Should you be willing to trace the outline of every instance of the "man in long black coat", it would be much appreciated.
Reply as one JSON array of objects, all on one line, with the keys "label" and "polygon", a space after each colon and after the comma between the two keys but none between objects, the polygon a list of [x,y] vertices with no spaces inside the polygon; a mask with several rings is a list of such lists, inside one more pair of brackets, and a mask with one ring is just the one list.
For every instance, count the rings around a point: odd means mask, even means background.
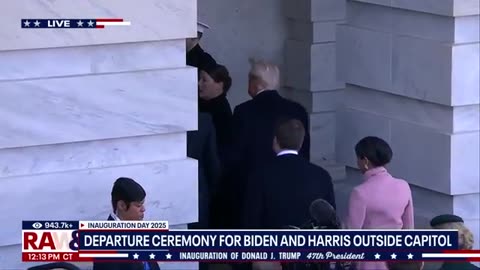
[{"label": "man in long black coat", "polygon": [[305,128],[305,137],[299,152],[300,157],[309,160],[310,142],[308,115],[304,107],[297,103],[283,98],[277,91],[280,80],[280,73],[277,66],[269,63],[252,61],[252,65],[249,75],[249,82],[248,91],[252,99],[237,106],[234,111],[232,123],[233,129],[233,144],[230,150],[227,166],[230,181],[228,198],[230,198],[230,222],[233,227],[239,227],[239,217],[242,210],[246,180],[251,172],[268,164],[274,159],[276,155],[272,148],[272,144],[274,136],[274,125],[278,118],[285,117],[291,117],[300,120]]},{"label": "man in long black coat", "polygon": [[199,206],[199,218],[198,222],[189,226],[189,228],[206,229],[210,227],[209,222],[211,209],[210,208],[213,196],[217,191],[221,172],[220,163],[217,150],[215,130],[211,116],[206,113],[198,113],[198,130],[187,132],[187,156],[198,160]]},{"label": "man in long black coat", "polygon": [[[198,113],[198,127],[196,131],[191,131],[187,132],[187,156],[198,160],[198,183],[199,191],[198,195],[199,201],[198,205],[199,209],[198,216],[198,222],[187,225],[189,229],[207,229],[211,228],[212,212],[213,200],[219,187],[219,183],[221,172],[220,162],[217,149],[215,128],[211,116],[207,113]],[[208,264],[206,263],[199,263],[199,270],[208,270]]]}]

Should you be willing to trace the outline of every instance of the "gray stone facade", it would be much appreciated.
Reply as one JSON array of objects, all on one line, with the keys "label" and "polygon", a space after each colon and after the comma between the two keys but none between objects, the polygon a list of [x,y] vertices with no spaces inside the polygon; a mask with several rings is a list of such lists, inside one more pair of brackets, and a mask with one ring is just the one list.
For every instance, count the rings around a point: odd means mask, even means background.
[{"label": "gray stone facade", "polygon": [[289,35],[285,47],[285,64],[286,88],[289,96],[303,104],[311,114],[312,156],[315,160],[346,167],[347,176],[335,182],[340,215],[345,216],[350,190],[361,181],[361,174],[356,168],[356,160],[353,149],[356,142],[364,136],[372,135],[382,137],[390,143],[394,151],[394,159],[388,167],[392,174],[409,182],[413,190],[417,227],[426,228],[431,217],[443,213],[455,213],[465,218],[466,223],[475,234],[478,248],[480,203],[479,190],[479,125],[480,121],[479,92],[480,77],[479,61],[479,1],[352,1],[315,0],[295,1],[285,0],[287,7],[285,11],[289,27]]},{"label": "gray stone facade", "polygon": [[431,217],[445,212],[459,214],[466,219],[466,224],[475,232],[478,247],[480,202],[479,191],[479,73],[479,17],[479,1],[349,1],[346,23],[337,27],[337,72],[347,84],[337,113],[336,148],[337,161],[353,169],[356,165],[353,152],[353,145],[363,136],[374,135],[384,138],[390,143],[394,151],[394,158],[388,169],[396,176],[406,179],[413,187],[417,225],[423,228]]}]

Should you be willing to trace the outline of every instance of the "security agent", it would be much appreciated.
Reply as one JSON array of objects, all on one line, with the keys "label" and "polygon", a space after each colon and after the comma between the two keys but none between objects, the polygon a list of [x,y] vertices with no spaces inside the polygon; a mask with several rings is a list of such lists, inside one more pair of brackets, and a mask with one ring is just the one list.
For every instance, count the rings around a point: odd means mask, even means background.
[{"label": "security agent", "polygon": [[203,23],[199,22],[197,24],[197,37],[191,38],[186,39],[186,47],[187,51],[186,58],[186,64],[190,66],[196,67],[200,70],[207,70],[208,67],[215,66],[216,62],[214,58],[208,53],[204,51],[201,47],[199,43],[205,31],[211,27]]},{"label": "security agent", "polygon": [[[464,220],[460,217],[455,215],[449,214],[445,214],[434,217],[430,222],[430,226],[435,229],[454,229],[458,230],[459,250],[469,250],[473,249],[474,237],[472,233],[464,224]],[[468,262],[447,262],[449,261],[443,263],[442,267],[438,270],[455,270],[459,269],[464,270],[475,270],[479,268],[472,264]]]}]

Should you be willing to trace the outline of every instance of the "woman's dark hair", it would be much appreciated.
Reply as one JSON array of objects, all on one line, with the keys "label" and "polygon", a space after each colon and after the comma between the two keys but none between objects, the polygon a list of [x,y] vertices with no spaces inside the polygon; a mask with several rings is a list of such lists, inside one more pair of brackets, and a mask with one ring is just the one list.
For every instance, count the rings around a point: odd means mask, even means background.
[{"label": "woman's dark hair", "polygon": [[355,149],[356,156],[361,159],[366,158],[370,161],[372,165],[376,167],[383,166],[387,164],[391,161],[393,154],[392,150],[386,141],[380,138],[372,136],[369,136],[362,139],[356,144]]},{"label": "woman's dark hair", "polygon": [[218,64],[217,64],[210,67],[205,70],[213,79],[214,81],[218,83],[222,82],[223,84],[223,89],[224,93],[227,93],[230,88],[232,84],[232,80],[229,74],[229,72],[225,66]]},{"label": "woman's dark hair", "polygon": [[142,186],[131,178],[123,177],[119,177],[115,182],[112,189],[111,194],[111,199],[113,210],[116,211],[117,209],[117,203],[121,200],[125,202],[128,210],[132,202],[140,202],[144,200],[146,196],[146,192]]}]

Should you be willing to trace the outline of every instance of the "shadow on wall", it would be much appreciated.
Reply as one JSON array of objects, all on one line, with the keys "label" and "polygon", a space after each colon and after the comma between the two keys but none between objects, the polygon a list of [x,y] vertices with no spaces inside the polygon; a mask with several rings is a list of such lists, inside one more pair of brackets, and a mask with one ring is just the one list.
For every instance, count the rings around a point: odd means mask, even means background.
[{"label": "shadow on wall", "polygon": [[198,19],[212,27],[209,31],[205,33],[201,43],[203,48],[207,51],[219,62],[229,69],[233,82],[228,98],[233,109],[236,105],[249,99],[247,92],[247,76],[249,68],[248,57],[256,57],[271,61],[282,66],[284,59],[284,44],[287,37],[287,21],[283,7],[283,1],[275,0],[244,0],[240,1],[234,0],[198,0]]}]

